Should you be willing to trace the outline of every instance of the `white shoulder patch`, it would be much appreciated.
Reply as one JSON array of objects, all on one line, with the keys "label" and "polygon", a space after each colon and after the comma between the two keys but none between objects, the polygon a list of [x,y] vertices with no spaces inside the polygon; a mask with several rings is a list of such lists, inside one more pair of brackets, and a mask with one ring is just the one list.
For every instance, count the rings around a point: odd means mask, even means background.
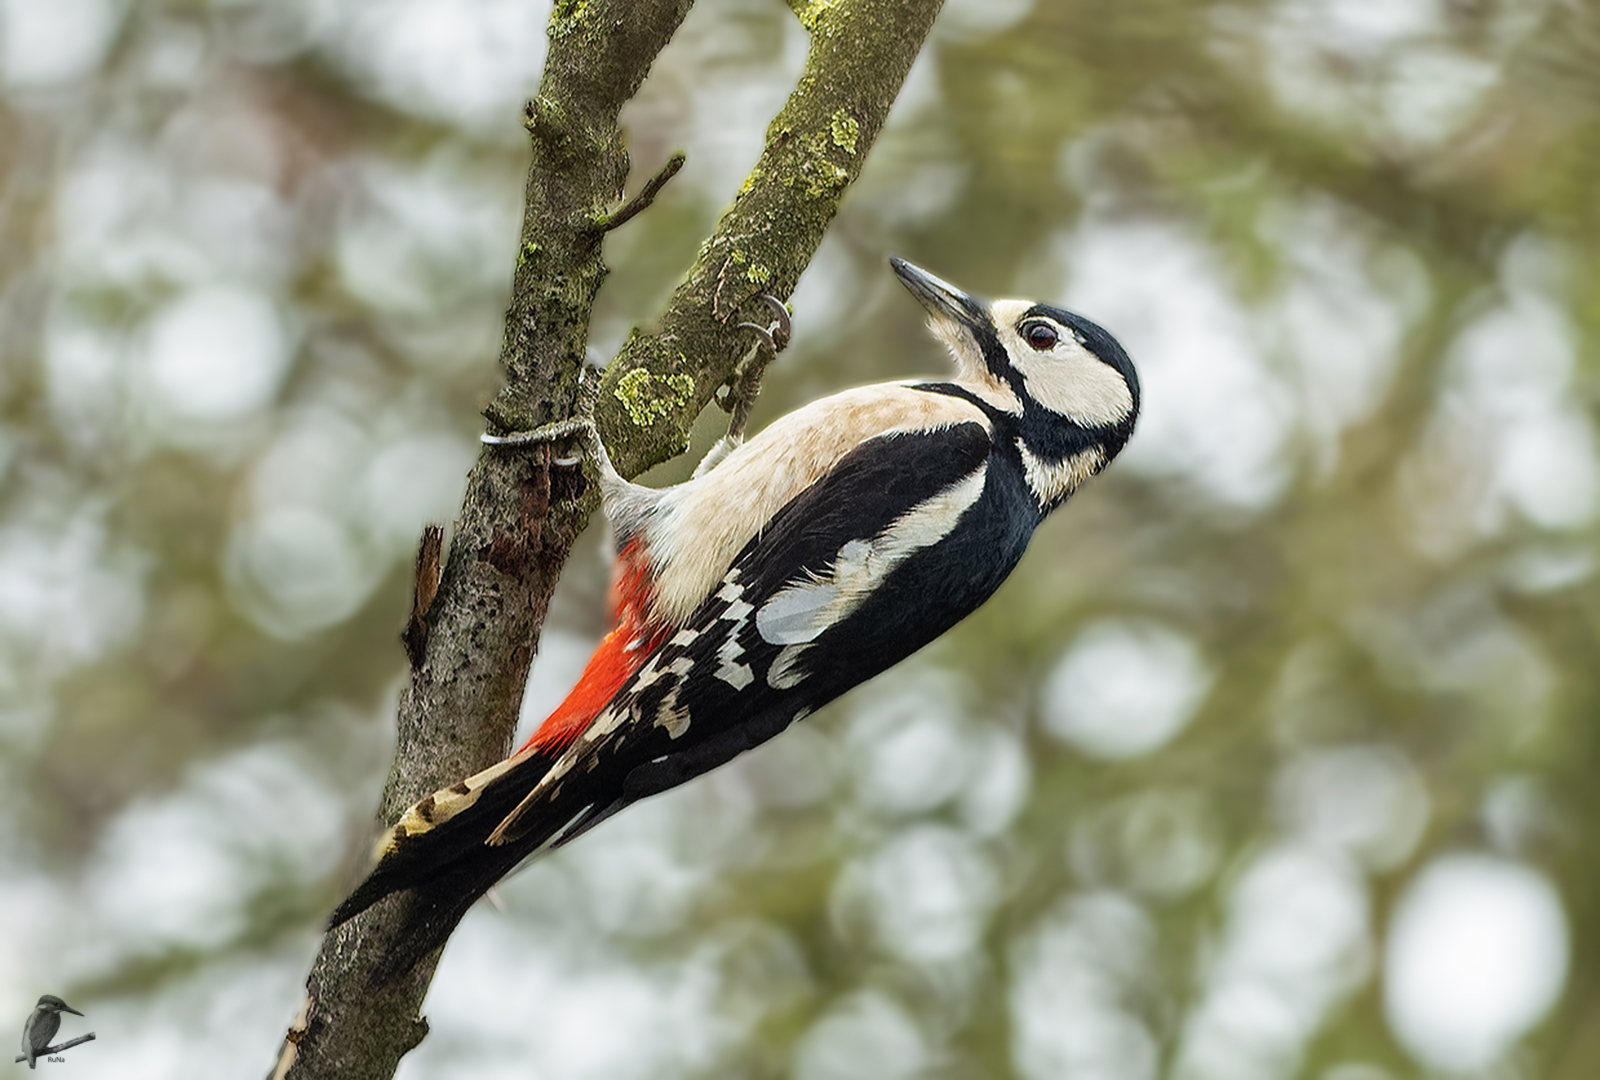
[{"label": "white shoulder patch", "polygon": [[767,643],[788,646],[808,643],[858,609],[896,568],[917,552],[931,546],[950,533],[963,513],[977,501],[984,489],[988,466],[986,461],[967,476],[903,514],[875,537],[868,539],[853,539],[842,545],[829,570],[809,580],[798,581],[775,593],[756,613],[757,630]]},{"label": "white shoulder patch", "polygon": [[957,396],[920,391],[903,384],[879,384],[841,392],[788,414],[727,455],[716,467],[682,484],[664,490],[646,525],[647,544],[656,562],[655,613],[671,626],[685,626],[702,600],[712,592],[741,549],[782,507],[829,472],[841,458],[867,440],[895,432],[936,430],[970,422],[990,427],[982,409]]},{"label": "white shoulder patch", "polygon": [[774,595],[758,610],[756,618],[758,632],[762,639],[772,644],[791,645],[808,642],[814,639],[820,631],[818,623],[825,609],[837,601],[839,593],[837,586],[830,580],[799,586],[791,586]]}]

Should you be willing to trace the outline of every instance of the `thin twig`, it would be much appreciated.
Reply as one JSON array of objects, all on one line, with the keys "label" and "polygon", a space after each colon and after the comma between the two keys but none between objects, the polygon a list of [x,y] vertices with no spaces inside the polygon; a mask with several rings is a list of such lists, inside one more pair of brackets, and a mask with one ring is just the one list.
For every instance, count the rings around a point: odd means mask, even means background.
[{"label": "thin twig", "polygon": [[680,149],[674,153],[663,166],[632,199],[628,200],[616,213],[601,217],[596,223],[598,229],[604,233],[618,228],[649,207],[662,189],[681,169],[686,161],[686,154]]},{"label": "thin twig", "polygon": [[[93,1031],[87,1034],[36,1052],[33,1056],[37,1059],[64,1052],[66,1050],[76,1046],[96,1039],[96,1035]],[[23,1062],[27,1060],[27,1055],[16,1055],[14,1062]]]}]

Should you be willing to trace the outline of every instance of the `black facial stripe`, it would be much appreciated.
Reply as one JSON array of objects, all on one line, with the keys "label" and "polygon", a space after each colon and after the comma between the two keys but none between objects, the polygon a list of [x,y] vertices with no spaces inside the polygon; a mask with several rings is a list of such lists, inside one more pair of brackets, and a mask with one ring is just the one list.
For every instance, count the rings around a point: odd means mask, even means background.
[{"label": "black facial stripe", "polygon": [[991,374],[1007,383],[1020,392],[1020,376],[1012,367],[1010,358],[988,318],[986,316],[971,323],[969,328],[978,344]]},{"label": "black facial stripe", "polygon": [[1050,464],[1056,464],[1086,449],[1107,444],[1105,429],[1084,427],[1029,402],[1018,425],[1019,434],[1030,452]]},{"label": "black facial stripe", "polygon": [[983,411],[990,422],[994,433],[995,453],[1008,459],[1020,459],[1015,445],[1019,436],[1030,452],[1049,464],[1057,464],[1080,452],[1099,446],[1108,460],[1119,452],[1132,433],[1133,417],[1111,427],[1085,427],[1041,407],[1019,391],[1024,411],[1021,417],[997,408],[967,388],[955,383],[926,382],[911,385],[918,391],[943,394],[967,401]]},{"label": "black facial stripe", "polygon": [[912,386],[916,390],[961,398],[981,409],[991,422],[996,455],[1020,462],[1020,456],[1015,444],[1019,436],[1030,452],[1049,464],[1057,464],[1082,451],[1098,446],[1104,448],[1108,459],[1116,454],[1131,433],[1131,421],[1109,428],[1086,428],[1045,409],[1023,396],[1024,413],[1021,417],[997,408],[968,389],[955,383],[919,383]]}]

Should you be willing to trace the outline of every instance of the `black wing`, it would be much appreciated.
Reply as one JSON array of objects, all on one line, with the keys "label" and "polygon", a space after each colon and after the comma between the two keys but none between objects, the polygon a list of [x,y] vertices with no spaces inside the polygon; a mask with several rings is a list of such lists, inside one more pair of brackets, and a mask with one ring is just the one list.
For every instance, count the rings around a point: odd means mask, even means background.
[{"label": "black wing", "polygon": [[[870,439],[843,458],[828,476],[787,505],[741,552],[721,582],[680,631],[663,643],[494,833],[495,843],[564,843],[632,801],[679,785],[773,736],[794,721],[920,649],[979,606],[1015,567],[1040,516],[1014,461],[996,454],[985,426],[971,422],[933,431],[901,433]],[[844,580],[850,569],[866,589],[851,596]]]},{"label": "black wing", "polygon": [[791,502],[742,550],[720,584],[681,629],[659,646],[578,739],[557,758],[535,755],[499,766],[417,804],[371,876],[334,914],[337,924],[399,888],[413,890],[401,950],[386,966],[387,976],[400,974],[444,941],[466,909],[496,880],[540,848],[562,845],[633,801],[678,785],[738,755],[927,644],[985,601],[1018,561],[1040,516],[1013,457],[997,454],[985,426],[970,422],[932,431],[899,433],[870,439],[844,457],[828,476]]}]

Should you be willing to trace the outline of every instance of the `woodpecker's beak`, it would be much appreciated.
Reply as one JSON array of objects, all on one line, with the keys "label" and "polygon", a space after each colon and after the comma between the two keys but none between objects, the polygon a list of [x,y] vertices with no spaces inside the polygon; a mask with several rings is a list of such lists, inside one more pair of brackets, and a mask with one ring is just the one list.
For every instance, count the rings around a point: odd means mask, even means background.
[{"label": "woodpecker's beak", "polygon": [[83,1016],[83,1014],[77,1010],[67,1005],[63,1002],[60,1007],[60,1011],[63,1011],[71,1013],[75,1015]]},{"label": "woodpecker's beak", "polygon": [[895,273],[906,287],[935,318],[950,318],[965,326],[975,325],[984,319],[984,308],[977,299],[930,273],[898,257],[891,257],[889,261]]}]

